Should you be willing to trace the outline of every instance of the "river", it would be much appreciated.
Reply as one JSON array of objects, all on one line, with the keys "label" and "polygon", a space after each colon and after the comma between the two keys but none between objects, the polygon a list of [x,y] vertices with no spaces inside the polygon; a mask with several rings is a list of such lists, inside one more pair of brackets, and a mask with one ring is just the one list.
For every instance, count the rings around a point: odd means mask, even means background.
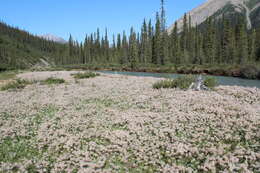
[{"label": "river", "polygon": [[[260,80],[251,80],[239,78],[233,77],[216,76],[212,76],[215,77],[217,80],[219,85],[239,86],[248,87],[255,87],[260,88]],[[110,71],[97,71],[99,72],[107,74],[116,74],[134,76],[149,77],[166,78],[164,77],[171,78],[175,78],[181,76],[181,74],[177,74],[161,73],[157,73],[139,72],[128,72]]]}]

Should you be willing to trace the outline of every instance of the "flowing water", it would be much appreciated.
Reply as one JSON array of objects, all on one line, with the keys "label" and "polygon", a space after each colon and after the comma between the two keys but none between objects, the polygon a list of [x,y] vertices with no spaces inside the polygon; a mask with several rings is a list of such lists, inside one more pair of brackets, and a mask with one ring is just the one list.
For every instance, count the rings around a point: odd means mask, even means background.
[{"label": "flowing water", "polygon": [[[219,85],[223,85],[238,86],[251,87],[255,87],[260,88],[260,80],[251,80],[239,78],[233,77],[216,76],[212,76],[215,77],[217,80]],[[116,74],[134,76],[149,77],[166,78],[175,78],[183,75],[180,74],[176,74],[162,73],[157,73],[139,72],[128,72],[110,71],[97,71],[100,72],[108,74]]]}]

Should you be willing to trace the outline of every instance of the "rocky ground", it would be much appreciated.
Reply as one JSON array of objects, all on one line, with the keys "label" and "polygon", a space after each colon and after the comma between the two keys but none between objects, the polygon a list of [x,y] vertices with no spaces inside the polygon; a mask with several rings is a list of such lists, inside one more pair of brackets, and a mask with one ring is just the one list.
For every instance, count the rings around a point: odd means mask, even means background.
[{"label": "rocky ground", "polygon": [[145,77],[135,77],[115,75],[103,75],[91,79],[75,80],[69,75],[76,72],[32,72],[18,75],[20,78],[40,80],[50,77],[60,77],[66,80],[66,84],[54,85],[41,85],[36,83],[18,91],[0,91],[0,172],[63,172],[193,172],[260,172],[260,89],[251,88],[220,86],[214,91],[183,91],[176,89],[170,89],[156,90],[152,89],[152,84],[160,79]]}]

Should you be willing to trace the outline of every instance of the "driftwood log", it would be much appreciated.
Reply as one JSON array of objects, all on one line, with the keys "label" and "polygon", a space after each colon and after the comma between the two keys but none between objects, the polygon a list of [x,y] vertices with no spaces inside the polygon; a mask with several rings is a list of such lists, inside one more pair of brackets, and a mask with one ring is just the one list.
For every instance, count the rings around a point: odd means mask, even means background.
[{"label": "driftwood log", "polygon": [[199,75],[196,80],[196,81],[191,84],[189,88],[190,89],[197,91],[205,90],[209,90],[209,88],[204,85],[204,81],[201,75]]}]

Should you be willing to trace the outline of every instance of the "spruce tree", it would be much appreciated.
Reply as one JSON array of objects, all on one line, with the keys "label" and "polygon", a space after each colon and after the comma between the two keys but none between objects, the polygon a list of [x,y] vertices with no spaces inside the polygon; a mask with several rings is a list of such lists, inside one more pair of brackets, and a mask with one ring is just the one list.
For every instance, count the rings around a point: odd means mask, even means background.
[{"label": "spruce tree", "polygon": [[137,59],[138,57],[137,58],[138,55],[137,40],[135,31],[134,30],[132,26],[130,33],[129,44],[129,56],[131,68],[134,69],[136,66]]},{"label": "spruce tree", "polygon": [[205,50],[206,62],[212,64],[214,64],[215,60],[216,52],[216,46],[215,42],[216,40],[215,35],[215,31],[213,23],[211,16],[210,18],[208,18],[206,22],[207,24],[205,38]]},{"label": "spruce tree", "polygon": [[220,62],[226,64],[236,62],[236,60],[234,60],[235,56],[234,55],[235,50],[234,52],[235,47],[234,42],[234,33],[231,25],[229,20],[227,19],[223,16],[223,27],[222,42],[222,46],[221,57],[222,57]]},{"label": "spruce tree", "polygon": [[178,23],[176,22],[175,21],[174,28],[171,35],[172,35],[171,37],[173,46],[172,51],[172,62],[178,64],[180,64],[181,49],[180,44],[180,40],[178,34]]},{"label": "spruce tree", "polygon": [[189,57],[188,52],[188,26],[187,15],[185,12],[183,19],[183,31],[182,29],[180,44],[181,42],[181,52],[180,63],[187,63]]},{"label": "spruce tree", "polygon": [[188,30],[188,26],[187,19],[187,15],[185,12],[183,19],[183,25],[181,37],[181,46],[183,53],[186,49],[187,51],[188,45],[187,47],[188,41],[187,42]]},{"label": "spruce tree", "polygon": [[254,28],[251,34],[250,33],[249,42],[249,61],[250,63],[255,62],[256,58],[256,32]]},{"label": "spruce tree", "polygon": [[156,19],[155,34],[153,38],[153,48],[152,63],[154,64],[158,64],[160,62],[162,64],[164,60],[162,56],[161,55],[161,27],[159,14],[157,12]]},{"label": "spruce tree", "polygon": [[192,26],[191,16],[189,14],[189,20],[188,39],[187,37],[188,42],[187,47],[189,54],[188,63],[193,63],[195,56],[195,43],[196,45],[195,40],[195,28],[193,27]]},{"label": "spruce tree", "polygon": [[153,38],[153,33],[154,35],[153,30],[153,28],[151,20],[149,20],[148,29],[147,28],[148,32],[147,48],[147,62],[152,63],[152,56],[153,56],[152,52]]},{"label": "spruce tree", "polygon": [[86,35],[84,43],[84,60],[83,64],[86,64],[88,62],[89,54],[88,56],[89,51],[88,42],[88,35]]},{"label": "spruce tree", "polygon": [[108,63],[110,60],[110,54],[109,47],[108,32],[106,27],[105,34],[105,36],[104,45],[105,43],[104,47],[105,51],[104,49],[105,54],[105,58]]},{"label": "spruce tree", "polygon": [[89,55],[90,59],[90,62],[93,63],[95,61],[94,56],[94,52],[95,54],[94,49],[95,49],[94,46],[94,39],[93,32],[90,36],[90,41],[89,42],[90,46],[89,50],[90,48],[90,54],[89,52],[90,57]]},{"label": "spruce tree", "polygon": [[74,53],[74,42],[72,37],[70,34],[69,40],[69,44],[68,42],[69,46],[69,56],[72,57],[73,57]]},{"label": "spruce tree", "polygon": [[161,0],[161,13],[160,17],[161,31],[162,33],[166,31],[166,14],[164,4],[165,6],[164,0]]},{"label": "spruce tree", "polygon": [[246,25],[244,19],[241,18],[240,21],[240,23],[238,27],[238,31],[237,35],[238,41],[238,46],[237,50],[238,54],[238,62],[239,64],[243,64],[247,63],[248,59],[248,40],[247,36]]},{"label": "spruce tree", "polygon": [[121,64],[125,63],[124,62],[123,54],[122,47],[121,35],[119,33],[117,36],[117,61]]},{"label": "spruce tree", "polygon": [[147,56],[149,56],[148,53],[148,34],[146,20],[144,19],[143,25],[141,31],[141,55],[140,53],[141,61],[142,63],[146,63],[149,57]]},{"label": "spruce tree", "polygon": [[129,55],[128,51],[129,47],[128,49],[128,44],[127,37],[125,31],[123,31],[122,45],[123,53],[123,59],[122,57],[123,63],[128,63],[129,62],[129,58],[128,53]]},{"label": "spruce tree", "polygon": [[112,50],[110,51],[112,51],[111,56],[112,54],[112,57],[110,61],[111,62],[115,62],[116,56],[116,46],[115,35],[113,34],[112,46]]},{"label": "spruce tree", "polygon": [[256,30],[256,61],[260,61],[260,28],[259,28],[257,29]]},{"label": "spruce tree", "polygon": [[167,60],[168,54],[168,43],[169,45],[168,40],[169,42],[168,34],[166,28],[166,14],[164,6],[164,0],[161,0],[161,8],[160,23],[161,27],[160,42],[160,64],[163,65],[164,65]]}]

